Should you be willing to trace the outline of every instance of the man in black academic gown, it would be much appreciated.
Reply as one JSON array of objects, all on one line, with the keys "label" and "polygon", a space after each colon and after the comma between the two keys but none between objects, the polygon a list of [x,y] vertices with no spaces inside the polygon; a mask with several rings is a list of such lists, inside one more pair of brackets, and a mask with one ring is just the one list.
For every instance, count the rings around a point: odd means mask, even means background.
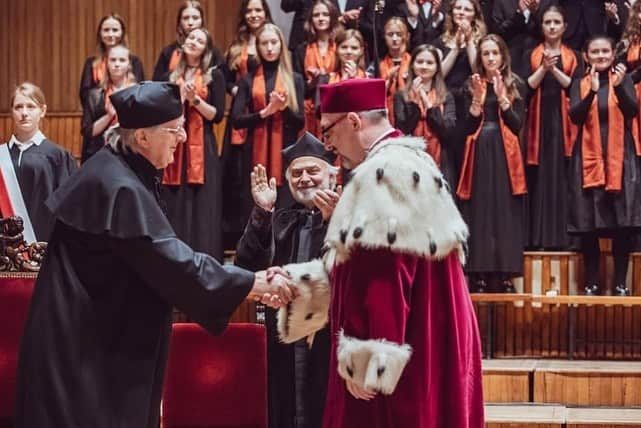
[{"label": "man in black academic gown", "polygon": [[282,304],[291,299],[293,291],[288,281],[277,274],[269,283],[265,272],[252,273],[233,266],[221,266],[211,256],[195,252],[176,237],[159,204],[159,170],[173,161],[173,153],[178,143],[185,140],[179,88],[174,83],[146,82],[118,92],[110,97],[119,117],[119,127],[108,132],[108,145],[97,153],[46,202],[56,222],[45,261],[36,283],[19,357],[16,428],[158,428],[160,401],[170,335],[172,306],[176,307],[214,334],[222,333],[235,307],[248,296],[270,302],[266,297],[278,296]]},{"label": "man in black academic gown", "polygon": [[[306,262],[319,257],[327,229],[327,223],[340,194],[333,190],[338,170],[332,166],[335,156],[324,149],[323,144],[310,133],[305,133],[297,142],[283,151],[284,164],[288,166],[286,176],[296,205],[274,211],[277,196],[275,180],[268,182],[265,170],[261,165],[255,167],[251,178],[252,190],[255,206],[237,248],[237,264],[250,269],[263,269],[274,264]],[[321,427],[328,374],[330,340],[327,326],[315,334],[311,348],[304,339],[290,345],[280,343],[276,326],[276,312],[268,308],[266,312],[266,323],[268,334],[268,408],[270,428],[304,428]]]}]

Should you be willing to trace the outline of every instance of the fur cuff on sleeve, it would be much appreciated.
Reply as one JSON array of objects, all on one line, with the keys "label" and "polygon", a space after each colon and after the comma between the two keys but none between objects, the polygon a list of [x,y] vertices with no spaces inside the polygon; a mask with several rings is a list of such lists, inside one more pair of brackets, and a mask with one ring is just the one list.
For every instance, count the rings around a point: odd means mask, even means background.
[{"label": "fur cuff on sleeve", "polygon": [[328,321],[328,313],[330,301],[330,289],[328,277],[321,260],[317,259],[310,262],[295,264],[290,264],[282,267],[288,272],[299,291],[299,296],[286,306],[279,309],[277,316],[278,320],[277,325],[280,340],[285,343],[292,343],[308,336],[308,342],[311,346],[314,333],[324,327]]},{"label": "fur cuff on sleeve", "polygon": [[339,334],[338,355],[338,372],[343,379],[352,380],[365,389],[376,391],[389,395],[393,393],[404,369],[409,360],[412,350],[409,344],[399,345],[382,339],[374,340],[361,340],[346,336],[341,329]]}]

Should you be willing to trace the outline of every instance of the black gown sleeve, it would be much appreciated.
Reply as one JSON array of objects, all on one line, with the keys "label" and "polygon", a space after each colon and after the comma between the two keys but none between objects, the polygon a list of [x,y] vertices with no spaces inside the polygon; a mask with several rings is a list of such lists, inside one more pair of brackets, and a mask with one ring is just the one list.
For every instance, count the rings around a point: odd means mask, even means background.
[{"label": "black gown sleeve", "polygon": [[154,69],[152,79],[154,81],[161,81],[167,73],[169,69],[169,64],[171,56],[176,45],[175,44],[171,44],[162,49],[159,55],[156,63]]},{"label": "black gown sleeve", "polygon": [[[516,35],[522,32],[526,27],[534,18],[534,13],[531,14],[528,23],[526,23],[524,13],[519,13],[510,1],[506,4],[505,0],[498,0],[494,2],[492,12],[492,27],[497,34],[501,36],[505,40],[509,40]],[[508,9],[513,9],[510,11],[506,10]]]},{"label": "black gown sleeve", "polygon": [[595,96],[596,92],[590,90],[587,95],[586,98],[582,99],[580,93],[580,89],[581,79],[575,78],[572,82],[570,92],[570,105],[569,116],[573,123],[580,125],[584,123]]},{"label": "black gown sleeve", "polygon": [[297,46],[293,53],[293,71],[298,73],[304,76],[305,71],[305,67],[304,63],[306,54],[307,43],[302,43],[298,46]]},{"label": "black gown sleeve", "polygon": [[440,105],[427,110],[426,119],[429,126],[438,136],[443,142],[447,139],[456,126],[456,108],[454,100],[451,94],[447,93],[443,106],[443,111],[441,111]]},{"label": "black gown sleeve", "polygon": [[141,82],[145,80],[143,66],[141,61],[137,56],[133,55],[131,57],[132,67],[132,71],[135,77],[137,82]]},{"label": "black gown sleeve", "polygon": [[401,91],[394,93],[394,106],[395,126],[405,134],[410,136],[414,131],[420,118],[420,110],[417,104],[413,102],[405,100]]},{"label": "black gown sleeve", "polygon": [[273,236],[272,222],[273,214],[257,206],[254,206],[243,234],[237,244],[235,264],[243,268],[251,270],[258,270],[265,269],[272,265],[275,252],[275,244]]},{"label": "black gown sleeve", "polygon": [[614,90],[618,101],[618,105],[625,119],[631,119],[637,116],[639,111],[639,105],[635,89],[632,81],[629,75],[625,75],[620,85],[615,87]]},{"label": "black gown sleeve", "polygon": [[499,109],[503,121],[514,134],[519,135],[525,119],[525,108],[526,104],[525,95],[525,84],[520,82],[516,84],[520,95],[520,97],[514,99],[509,109],[504,111]]},{"label": "black gown sleeve", "polygon": [[102,116],[98,116],[98,103],[100,102],[100,98],[97,94],[97,92],[90,92],[87,97],[87,99],[83,108],[83,113],[81,123],[81,132],[84,139],[89,139],[93,138],[93,126],[96,120]]},{"label": "black gown sleeve", "polygon": [[223,332],[233,312],[252,289],[255,274],[234,266],[222,266],[212,257],[203,253],[194,252],[190,247],[176,237],[166,237],[153,239],[143,238],[117,239],[112,237],[110,244],[115,253],[134,271],[161,297],[214,334],[219,334]]},{"label": "black gown sleeve", "polygon": [[304,10],[306,1],[304,0],[281,0],[281,9],[282,11],[287,13],[294,12],[300,12]]},{"label": "black gown sleeve", "polygon": [[238,129],[251,128],[255,126],[262,120],[259,113],[249,111],[249,105],[252,97],[251,92],[249,76],[247,76],[238,82],[238,91],[233,101],[230,117],[234,129]]},{"label": "black gown sleeve", "polygon": [[90,57],[85,60],[82,71],[81,76],[79,90],[79,96],[82,107],[86,103],[89,90],[96,86],[93,80],[93,75],[92,66],[94,58]]},{"label": "black gown sleeve", "polygon": [[[464,104],[465,108],[464,112],[464,116],[462,119],[461,127],[465,135],[469,135],[474,134],[480,125],[483,117],[483,113],[477,117],[473,116],[469,111],[472,103],[472,96],[468,89],[464,93]],[[467,86],[467,81],[465,85]]]},{"label": "black gown sleeve", "polygon": [[211,105],[216,108],[216,114],[212,120],[215,124],[221,122],[224,117],[225,111],[225,80],[222,72],[218,69],[214,69],[211,71],[212,79],[208,85],[208,93],[207,102]]}]

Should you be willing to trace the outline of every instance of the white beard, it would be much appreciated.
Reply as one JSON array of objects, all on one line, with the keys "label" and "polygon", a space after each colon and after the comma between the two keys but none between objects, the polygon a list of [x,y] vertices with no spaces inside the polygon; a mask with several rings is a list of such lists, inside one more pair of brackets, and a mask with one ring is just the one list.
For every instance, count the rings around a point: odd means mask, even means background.
[{"label": "white beard", "polygon": [[313,206],[313,199],[316,194],[317,190],[325,190],[330,188],[330,178],[328,175],[319,185],[314,187],[303,189],[291,189],[294,200],[299,203],[306,206]]}]

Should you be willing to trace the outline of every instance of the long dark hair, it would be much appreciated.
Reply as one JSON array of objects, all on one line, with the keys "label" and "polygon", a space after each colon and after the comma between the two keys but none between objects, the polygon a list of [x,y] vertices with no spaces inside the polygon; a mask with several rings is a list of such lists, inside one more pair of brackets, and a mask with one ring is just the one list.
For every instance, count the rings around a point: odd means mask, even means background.
[{"label": "long dark hair", "polygon": [[186,0],[182,2],[182,3],[177,12],[176,21],[176,40],[179,46],[182,46],[188,34],[183,30],[181,23],[182,14],[185,9],[189,8],[193,8],[199,11],[201,18],[201,27],[206,29],[206,21],[204,9],[200,2],[196,0]]},{"label": "long dark hair", "polygon": [[445,100],[448,91],[444,79],[441,60],[438,49],[432,45],[428,44],[422,44],[413,49],[411,56],[411,60],[405,84],[405,88],[402,93],[405,101],[408,101],[408,95],[414,80],[417,77],[414,73],[413,66],[417,56],[424,52],[429,52],[434,58],[437,66],[437,70],[432,79],[432,86],[436,94],[436,102],[441,105]]},{"label": "long dark hair", "polygon": [[500,68],[500,72],[506,87],[508,96],[512,100],[521,98],[518,88],[518,84],[521,80],[511,69],[511,59],[509,50],[503,38],[495,34],[488,34],[480,39],[478,43],[478,52],[475,65],[475,70],[480,74],[484,75],[484,69],[482,61],[482,55],[481,48],[482,44],[488,41],[491,41],[497,44],[502,58],[502,65]]},{"label": "long dark hair", "polygon": [[311,43],[317,40],[318,36],[312,20],[314,10],[316,6],[323,5],[327,7],[330,18],[329,28],[330,36],[330,40],[334,40],[337,32],[340,26],[339,21],[340,14],[338,10],[332,2],[328,0],[316,0],[309,9],[307,18],[304,25],[304,29],[307,41]]},{"label": "long dark hair", "polygon": [[[226,54],[227,62],[228,65],[231,70],[235,70],[244,45],[249,42],[250,35],[250,31],[245,19],[246,10],[248,5],[251,0],[242,0],[237,18],[236,34]],[[265,23],[273,23],[271,12],[266,0],[260,0],[265,13]]]},{"label": "long dark hair", "polygon": [[[206,37],[206,47],[201,57],[197,68],[200,69],[203,74],[203,82],[206,86],[211,80],[211,66],[214,46],[212,38],[207,30],[204,27],[192,29],[186,36],[186,37],[194,31],[202,31]],[[175,82],[182,76],[183,76],[187,66],[186,60],[186,55],[182,54],[176,68],[170,75],[170,81]]]},{"label": "long dark hair", "polygon": [[107,52],[107,48],[104,44],[102,40],[101,33],[101,28],[105,21],[109,19],[113,19],[119,22],[122,30],[122,34],[121,39],[119,43],[127,47],[128,46],[126,28],[125,21],[119,14],[115,13],[110,13],[110,14],[103,16],[100,20],[97,27],[96,34],[96,48],[97,56],[101,59],[105,56]]}]

